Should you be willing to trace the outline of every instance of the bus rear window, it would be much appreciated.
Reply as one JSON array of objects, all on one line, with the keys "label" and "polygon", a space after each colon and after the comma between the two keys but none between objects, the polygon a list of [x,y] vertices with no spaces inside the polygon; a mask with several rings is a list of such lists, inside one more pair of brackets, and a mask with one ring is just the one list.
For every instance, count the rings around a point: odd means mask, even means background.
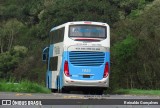
[{"label": "bus rear window", "polygon": [[106,27],[105,26],[101,26],[89,25],[72,25],[71,27],[70,25],[69,32],[69,37],[81,37],[86,38],[84,37],[89,38],[106,38]]}]

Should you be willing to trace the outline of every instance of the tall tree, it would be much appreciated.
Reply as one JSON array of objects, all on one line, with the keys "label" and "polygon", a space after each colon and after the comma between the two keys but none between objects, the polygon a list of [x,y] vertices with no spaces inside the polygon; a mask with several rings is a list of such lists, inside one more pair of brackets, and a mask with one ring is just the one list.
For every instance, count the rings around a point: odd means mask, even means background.
[{"label": "tall tree", "polygon": [[3,26],[1,29],[0,42],[1,52],[7,51],[11,50],[15,36],[17,35],[20,30],[21,28],[22,30],[23,24],[22,23],[15,19],[14,19],[7,21]]}]

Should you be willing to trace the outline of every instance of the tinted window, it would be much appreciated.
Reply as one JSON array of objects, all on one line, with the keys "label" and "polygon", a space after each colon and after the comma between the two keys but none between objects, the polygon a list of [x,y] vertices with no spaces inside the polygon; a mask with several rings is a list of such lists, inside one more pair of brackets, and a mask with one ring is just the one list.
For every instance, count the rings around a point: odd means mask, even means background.
[{"label": "tinted window", "polygon": [[50,32],[50,44],[55,44],[56,43],[63,42],[64,36],[64,28],[60,28],[62,29],[55,30]]},{"label": "tinted window", "polygon": [[57,70],[58,60],[58,56],[54,57],[50,57],[49,70],[50,71],[56,71]]},{"label": "tinted window", "polygon": [[70,26],[69,32],[69,36],[72,37],[86,37],[89,38],[87,37],[96,38],[106,38],[106,27],[105,26],[101,26],[89,25],[74,25]]}]

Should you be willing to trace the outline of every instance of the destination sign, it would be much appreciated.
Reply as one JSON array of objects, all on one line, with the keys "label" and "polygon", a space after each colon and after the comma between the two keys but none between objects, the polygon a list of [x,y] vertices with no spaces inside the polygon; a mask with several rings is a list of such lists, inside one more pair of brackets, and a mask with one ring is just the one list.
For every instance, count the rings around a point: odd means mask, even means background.
[{"label": "destination sign", "polygon": [[109,52],[109,48],[101,47],[90,47],[76,46],[70,46],[68,49],[68,51],[91,51],[104,52]]}]

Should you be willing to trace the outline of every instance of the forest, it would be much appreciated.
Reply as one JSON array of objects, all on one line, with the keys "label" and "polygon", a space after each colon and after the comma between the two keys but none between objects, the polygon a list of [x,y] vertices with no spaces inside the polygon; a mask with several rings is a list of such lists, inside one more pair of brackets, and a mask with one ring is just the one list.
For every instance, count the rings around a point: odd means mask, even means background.
[{"label": "forest", "polygon": [[123,88],[152,89],[160,89],[160,20],[160,0],[1,0],[0,3],[0,79],[4,79],[8,80],[11,78],[15,78],[16,82],[25,79],[39,83],[45,82],[46,65],[42,63],[42,51],[44,47],[48,45],[49,39],[49,32],[52,27],[71,21],[91,21],[104,22],[109,24],[111,28],[111,63],[110,86],[111,89]]}]

